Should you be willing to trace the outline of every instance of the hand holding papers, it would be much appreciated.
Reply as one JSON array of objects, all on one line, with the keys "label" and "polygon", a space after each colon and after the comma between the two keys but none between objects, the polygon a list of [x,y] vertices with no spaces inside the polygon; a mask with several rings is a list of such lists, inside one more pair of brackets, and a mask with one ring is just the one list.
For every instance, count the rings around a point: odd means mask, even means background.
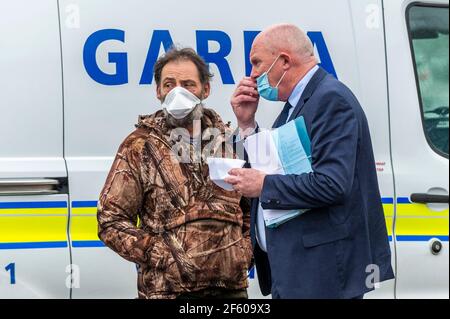
[{"label": "hand holding papers", "polygon": [[[299,175],[312,172],[311,161],[311,149],[310,140],[306,128],[304,117],[300,117],[295,120],[290,122],[279,128],[271,131],[263,131],[257,134],[249,136],[245,141],[244,146],[247,152],[252,168],[262,171],[267,174],[281,174],[279,175],[294,174]],[[272,228],[276,227],[305,212],[307,210],[263,210],[265,222],[267,227]]]}]

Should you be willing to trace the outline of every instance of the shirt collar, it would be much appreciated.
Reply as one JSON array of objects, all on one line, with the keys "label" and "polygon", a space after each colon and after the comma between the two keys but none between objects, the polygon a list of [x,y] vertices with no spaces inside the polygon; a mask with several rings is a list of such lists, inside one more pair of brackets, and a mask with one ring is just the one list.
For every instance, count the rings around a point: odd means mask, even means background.
[{"label": "shirt collar", "polygon": [[300,80],[294,89],[290,96],[288,100],[291,105],[292,105],[294,109],[297,105],[306,87],[316,72],[318,71],[319,67],[320,66],[316,65]]}]

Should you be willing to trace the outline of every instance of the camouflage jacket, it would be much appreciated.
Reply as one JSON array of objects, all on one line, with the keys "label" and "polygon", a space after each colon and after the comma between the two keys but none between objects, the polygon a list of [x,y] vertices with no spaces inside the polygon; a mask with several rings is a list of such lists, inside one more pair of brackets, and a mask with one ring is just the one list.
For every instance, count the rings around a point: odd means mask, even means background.
[{"label": "camouflage jacket", "polygon": [[[125,139],[119,149],[101,194],[98,206],[98,236],[105,244],[124,258],[138,265],[138,298],[175,298],[181,293],[197,291],[206,288],[244,289],[248,287],[247,271],[251,264],[252,256],[249,225],[250,221],[248,200],[241,197],[238,193],[225,191],[211,182],[207,165],[204,158],[196,164],[191,161],[181,164],[172,151],[175,141],[171,141],[171,130],[167,127],[162,110],[152,115],[140,117],[136,130]],[[215,112],[205,108],[205,113],[201,121],[202,131],[209,128],[218,128],[222,133],[215,141],[212,151],[217,153],[226,141],[225,132],[229,129]],[[192,150],[192,143],[188,142],[180,145]],[[206,147],[207,142],[201,142],[202,150]]]}]

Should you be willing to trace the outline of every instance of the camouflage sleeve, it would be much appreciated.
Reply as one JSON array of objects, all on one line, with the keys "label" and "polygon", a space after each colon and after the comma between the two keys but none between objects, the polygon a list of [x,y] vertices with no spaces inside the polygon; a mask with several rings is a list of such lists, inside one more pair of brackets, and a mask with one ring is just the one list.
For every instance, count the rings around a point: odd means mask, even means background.
[{"label": "camouflage sleeve", "polygon": [[253,259],[253,250],[251,241],[250,228],[251,219],[250,210],[251,206],[250,205],[250,201],[248,198],[242,197],[240,202],[240,206],[242,210],[243,214],[243,222],[242,231],[244,239],[244,245],[247,255],[247,260],[249,261],[248,268],[249,269],[253,267],[254,260]]},{"label": "camouflage sleeve", "polygon": [[149,263],[149,258],[147,254],[153,246],[152,239],[149,233],[137,227],[137,222],[139,211],[142,207],[143,195],[143,185],[141,179],[139,153],[130,145],[125,141],[120,147],[112,166],[103,189],[100,195],[97,217],[98,219],[98,234],[100,239],[110,248],[127,260],[139,264],[145,264]]}]

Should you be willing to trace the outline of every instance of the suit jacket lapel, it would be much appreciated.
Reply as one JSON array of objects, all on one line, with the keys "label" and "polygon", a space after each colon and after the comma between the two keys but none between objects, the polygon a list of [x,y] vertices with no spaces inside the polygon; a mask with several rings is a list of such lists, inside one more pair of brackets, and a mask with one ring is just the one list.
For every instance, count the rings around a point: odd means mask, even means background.
[{"label": "suit jacket lapel", "polygon": [[305,104],[309,99],[312,95],[319,84],[328,74],[324,69],[320,67],[311,79],[307,86],[306,87],[300,99],[293,112],[288,120],[289,121],[298,117],[299,114]]}]

